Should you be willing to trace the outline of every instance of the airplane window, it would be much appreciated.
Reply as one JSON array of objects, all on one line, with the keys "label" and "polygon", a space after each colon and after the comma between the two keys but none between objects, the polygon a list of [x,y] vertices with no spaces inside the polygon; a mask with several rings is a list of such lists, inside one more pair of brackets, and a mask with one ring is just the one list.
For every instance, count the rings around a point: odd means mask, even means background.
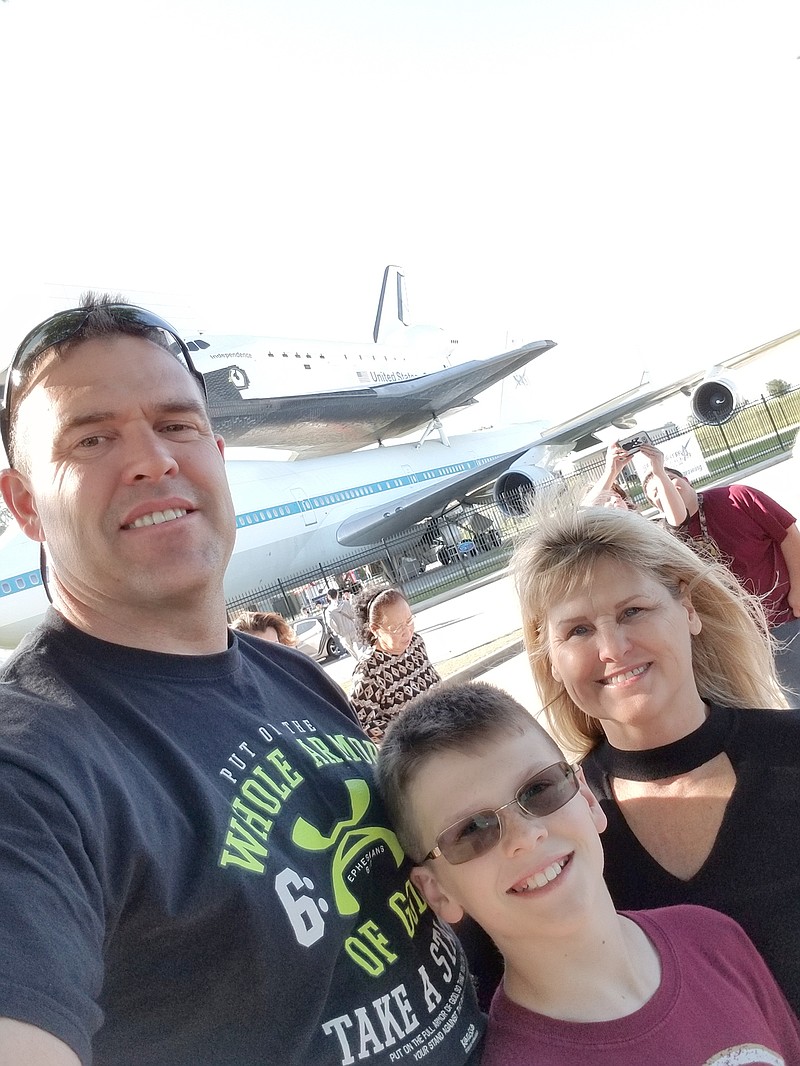
[{"label": "airplane window", "polygon": [[194,343],[195,343],[198,349],[206,349],[210,347],[210,343],[198,338]]},{"label": "airplane window", "polygon": [[273,358],[275,357],[273,352],[269,351],[267,354],[269,358]]},{"label": "airplane window", "polygon": [[3,593],[10,593],[11,591],[11,587],[10,583],[4,581],[3,583],[2,581],[2,589]]}]

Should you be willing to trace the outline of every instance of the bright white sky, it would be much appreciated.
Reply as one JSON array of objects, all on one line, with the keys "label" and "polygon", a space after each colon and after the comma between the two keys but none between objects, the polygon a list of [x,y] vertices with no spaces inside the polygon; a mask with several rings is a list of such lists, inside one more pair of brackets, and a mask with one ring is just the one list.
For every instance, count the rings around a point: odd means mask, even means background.
[{"label": "bright white sky", "polygon": [[414,318],[487,339],[485,355],[518,341],[552,337],[560,345],[527,372],[540,389],[532,416],[563,416],[637,382],[644,368],[660,379],[723,358],[800,327],[800,60],[800,4],[793,0],[218,0],[10,0],[0,4],[2,259],[0,267],[2,363],[28,328],[55,308],[54,293],[94,286],[114,289],[172,316],[181,328],[366,340],[371,329],[383,266],[389,261],[406,267]]}]

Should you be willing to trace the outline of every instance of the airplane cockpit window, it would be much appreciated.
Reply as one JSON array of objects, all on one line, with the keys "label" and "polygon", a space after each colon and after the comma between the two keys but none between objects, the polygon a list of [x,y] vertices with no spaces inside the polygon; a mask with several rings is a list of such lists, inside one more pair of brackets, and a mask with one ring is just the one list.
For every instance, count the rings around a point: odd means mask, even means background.
[{"label": "airplane cockpit window", "polygon": [[210,347],[210,343],[198,338],[193,340],[187,341],[187,348],[191,351],[203,350]]}]

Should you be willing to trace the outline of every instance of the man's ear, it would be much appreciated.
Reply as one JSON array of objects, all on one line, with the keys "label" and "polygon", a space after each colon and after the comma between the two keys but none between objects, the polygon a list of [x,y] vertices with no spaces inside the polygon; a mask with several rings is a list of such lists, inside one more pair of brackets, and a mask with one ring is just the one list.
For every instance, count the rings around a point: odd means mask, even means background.
[{"label": "man's ear", "polygon": [[607,826],[607,817],[601,806],[599,801],[589,787],[584,775],[583,769],[580,766],[576,768],[576,774],[579,784],[579,791],[589,807],[592,818],[598,833],[602,833]]},{"label": "man's ear", "polygon": [[6,469],[0,472],[0,491],[7,506],[14,516],[25,535],[36,542],[43,542],[45,537],[38,514],[34,497],[31,491],[26,476],[15,469]]},{"label": "man's ear", "polygon": [[454,900],[447,893],[432,870],[426,865],[413,867],[409,879],[422,894],[437,916],[451,924],[455,924],[463,918],[465,913],[462,907]]}]

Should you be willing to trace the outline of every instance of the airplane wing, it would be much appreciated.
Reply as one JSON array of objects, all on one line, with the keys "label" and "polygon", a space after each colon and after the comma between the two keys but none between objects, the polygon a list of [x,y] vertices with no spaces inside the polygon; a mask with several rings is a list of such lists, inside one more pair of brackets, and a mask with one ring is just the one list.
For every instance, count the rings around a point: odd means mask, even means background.
[{"label": "airplane wing", "polygon": [[690,373],[677,380],[657,386],[643,385],[605,401],[601,404],[557,426],[551,427],[538,443],[560,444],[565,443],[574,444],[597,429],[613,425],[628,429],[629,420],[641,411],[664,401],[680,392],[689,395],[693,387],[707,381],[711,386],[718,383],[718,371],[739,368],[761,357],[781,345],[800,336],[800,330],[796,330],[748,351],[729,358],[714,365],[710,370]]},{"label": "airplane wing", "polygon": [[483,360],[472,360],[408,380],[388,382],[361,389],[267,398],[241,398],[234,382],[233,367],[223,367],[205,375],[209,396],[209,409],[214,427],[231,446],[254,446],[290,449],[303,458],[355,450],[373,443],[404,435],[438,417],[473,403],[475,396],[555,346],[553,340],[540,340]]},{"label": "airplane wing", "polygon": [[600,443],[593,435],[597,430],[618,424],[622,426],[639,413],[681,392],[689,394],[692,387],[706,381],[717,383],[713,375],[720,370],[740,367],[760,357],[782,344],[800,337],[800,329],[723,361],[707,372],[694,372],[667,384],[658,386],[645,385],[621,394],[559,425],[549,428],[526,446],[491,459],[477,469],[454,475],[430,488],[418,490],[394,502],[390,510],[379,507],[363,511],[345,520],[337,530],[337,540],[344,546],[361,546],[378,542],[383,538],[397,534],[430,517],[439,517],[452,505],[493,482],[531,449],[536,449],[545,466],[548,458],[558,458],[591,442]]},{"label": "airplane wing", "polygon": [[478,468],[437,482],[434,487],[421,489],[392,502],[388,510],[385,506],[365,510],[351,516],[341,523],[337,531],[337,541],[344,546],[359,546],[378,543],[382,539],[405,531],[415,524],[431,517],[439,517],[454,504],[493,481],[528,450],[522,448],[487,461]]}]

